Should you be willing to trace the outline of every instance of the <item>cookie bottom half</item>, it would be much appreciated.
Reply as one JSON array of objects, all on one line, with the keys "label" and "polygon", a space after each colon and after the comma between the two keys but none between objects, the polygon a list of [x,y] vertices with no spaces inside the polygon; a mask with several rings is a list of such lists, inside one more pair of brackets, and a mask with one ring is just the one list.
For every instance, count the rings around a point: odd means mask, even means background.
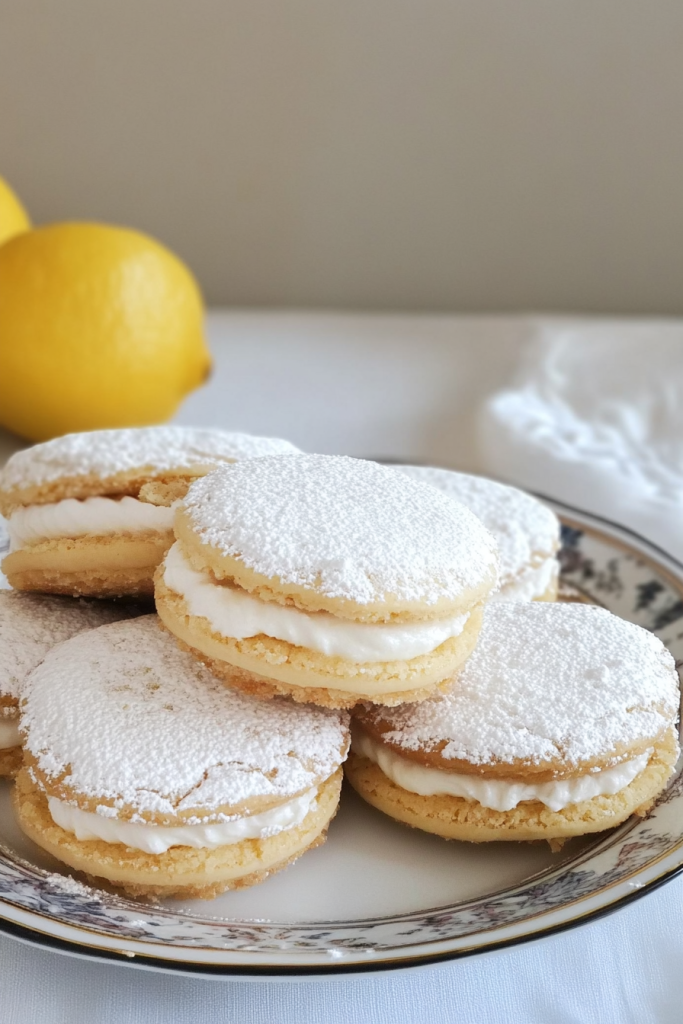
[{"label": "cookie bottom half", "polygon": [[554,812],[539,801],[525,801],[508,811],[492,810],[475,801],[449,795],[422,796],[403,789],[390,780],[373,761],[352,752],[345,765],[346,775],[353,788],[371,805],[394,819],[418,829],[446,838],[471,842],[548,840],[552,846],[560,846],[556,841],[605,830],[619,825],[633,814],[645,816],[673,773],[678,755],[677,739],[673,729],[654,750],[646,768],[626,787],[617,794],[598,796]]},{"label": "cookie bottom half", "polygon": [[21,744],[13,747],[7,748],[0,750],[0,777],[6,777],[13,778],[19,770],[22,764],[22,749]]},{"label": "cookie bottom half", "polygon": [[328,825],[337,811],[343,773],[341,767],[319,787],[316,803],[300,825],[264,839],[252,839],[210,850],[176,846],[157,856],[119,844],[111,844],[98,840],[81,841],[55,823],[50,815],[46,796],[32,782],[26,770],[19,772],[13,797],[14,807],[22,829],[35,843],[94,884],[121,890],[131,897],[153,900],[164,898],[185,899],[210,899],[228,890],[250,887],[291,864],[306,851],[324,842]]},{"label": "cookie bottom half", "polygon": [[434,652],[403,662],[354,663],[346,659],[331,657],[265,636],[237,640],[224,637],[212,630],[208,620],[188,614],[184,600],[166,587],[158,572],[156,582],[156,605],[161,622],[176,638],[182,647],[192,653],[230,686],[258,697],[288,696],[296,701],[334,708],[348,708],[366,702],[391,706],[421,700],[451,688],[457,678],[457,673],[474,649],[481,628],[482,610],[480,606],[473,609],[461,634],[444,642]]},{"label": "cookie bottom half", "polygon": [[350,709],[361,703],[370,703],[390,706],[421,701],[440,693],[448,692],[457,682],[457,675],[428,687],[391,693],[363,695],[335,689],[292,684],[282,681],[269,679],[198,653],[195,649],[179,640],[181,648],[199,657],[204,664],[230,687],[260,699],[270,699],[280,696],[286,696],[298,703],[308,703],[332,709]]},{"label": "cookie bottom half", "polygon": [[18,590],[79,596],[105,597],[126,596],[154,596],[153,576],[156,568],[173,540],[171,531],[138,535],[91,536],[48,541],[19,549],[6,556],[1,566],[11,585]]}]

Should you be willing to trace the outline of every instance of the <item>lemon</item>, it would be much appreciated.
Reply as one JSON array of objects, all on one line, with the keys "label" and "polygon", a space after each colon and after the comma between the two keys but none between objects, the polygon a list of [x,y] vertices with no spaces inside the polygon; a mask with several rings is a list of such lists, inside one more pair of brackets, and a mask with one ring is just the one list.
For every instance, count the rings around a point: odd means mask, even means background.
[{"label": "lemon", "polygon": [[198,286],[186,266],[160,243],[136,231],[94,223],[59,223],[20,234],[0,248],[0,424],[35,442],[74,431],[153,424],[169,419],[184,396],[206,379],[211,364],[203,333],[203,306]]},{"label": "lemon", "polygon": [[12,237],[31,228],[27,213],[20,201],[4,179],[0,178],[0,245]]}]

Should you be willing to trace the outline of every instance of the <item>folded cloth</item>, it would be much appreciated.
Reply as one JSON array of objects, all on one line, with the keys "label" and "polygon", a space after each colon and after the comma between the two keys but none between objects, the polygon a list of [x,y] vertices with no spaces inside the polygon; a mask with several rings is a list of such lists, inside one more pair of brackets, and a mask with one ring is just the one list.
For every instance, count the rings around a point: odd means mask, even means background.
[{"label": "folded cloth", "polygon": [[627,525],[683,561],[683,325],[663,322],[574,322],[570,325],[542,325],[536,338],[530,342],[510,388],[493,394],[484,404],[478,421],[483,471]]}]

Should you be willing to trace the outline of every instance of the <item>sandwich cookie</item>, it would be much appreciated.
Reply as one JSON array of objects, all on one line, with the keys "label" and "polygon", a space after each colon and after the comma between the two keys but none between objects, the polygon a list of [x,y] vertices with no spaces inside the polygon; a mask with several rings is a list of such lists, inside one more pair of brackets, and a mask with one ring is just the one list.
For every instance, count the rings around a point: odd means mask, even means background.
[{"label": "sandwich cookie", "polygon": [[37,844],[76,871],[140,897],[210,898],[225,890],[253,885],[321,843],[337,808],[348,735],[347,715],[279,700],[267,704],[226,688],[159,627],[157,616],[146,616],[79,635],[51,651],[26,682],[22,706],[22,730],[25,734],[25,766],[16,778],[15,807],[22,830]]},{"label": "sandwich cookie", "polygon": [[135,606],[83,600],[73,601],[67,598],[23,593],[3,590],[0,594],[0,776],[12,776],[21,765],[21,739],[19,729],[19,702],[25,680],[52,647],[80,633],[135,614]]},{"label": "sandwich cookie", "polygon": [[368,708],[357,714],[347,776],[360,795],[375,807],[399,821],[446,838],[480,842],[496,840],[548,840],[555,850],[568,837],[609,829],[634,814],[644,815],[672,775],[679,753],[676,725],[680,691],[673,658],[654,635],[593,605],[501,602],[487,606],[479,644],[462,672],[457,689],[443,697],[391,710]]},{"label": "sandwich cookie", "polygon": [[1,565],[12,586],[21,590],[97,596],[152,595],[154,570],[172,542],[173,502],[184,495],[190,483],[220,463],[276,453],[292,453],[298,450],[286,441],[215,430],[178,427],[156,427],[100,431],[67,435],[14,454],[0,474],[0,511],[9,519],[10,552]]},{"label": "sandwich cookie", "polygon": [[437,490],[373,462],[339,456],[299,455],[268,457],[221,468],[193,484],[175,513],[176,542],[157,571],[155,596],[159,614],[166,627],[228,684],[265,698],[280,692],[300,701],[346,708],[364,700],[388,705],[421,699],[454,682],[452,677],[472,651],[479,631],[482,607],[497,579],[496,542],[471,512]]},{"label": "sandwich cookie", "polygon": [[498,544],[500,563],[500,579],[498,591],[492,595],[492,600],[538,600],[553,601],[557,599],[559,568],[556,553],[560,545],[560,522],[550,509],[532,496],[516,488],[501,484],[487,478],[437,468],[414,466],[394,467],[414,478],[435,486],[463,504],[473,512],[494,536]]}]

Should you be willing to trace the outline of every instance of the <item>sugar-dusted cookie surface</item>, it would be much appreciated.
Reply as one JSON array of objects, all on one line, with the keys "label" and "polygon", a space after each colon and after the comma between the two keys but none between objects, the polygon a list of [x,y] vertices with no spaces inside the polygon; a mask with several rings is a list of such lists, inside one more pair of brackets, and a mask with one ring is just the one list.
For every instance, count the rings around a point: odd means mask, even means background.
[{"label": "sugar-dusted cookie surface", "polygon": [[476,644],[483,605],[497,581],[497,551],[494,539],[470,511],[436,490],[375,463],[338,456],[268,457],[221,468],[193,484],[176,511],[176,543],[155,575],[157,608],[165,626],[231,684],[261,696],[283,693],[303,701],[344,708],[366,699],[389,704],[425,697],[449,684]]},{"label": "sugar-dusted cookie surface", "polygon": [[341,777],[340,768],[348,747],[348,726],[345,714],[281,701],[263,703],[226,688],[157,626],[154,615],[84,633],[50,652],[26,683],[23,701],[26,764],[17,796],[18,818],[30,837],[75,869],[107,880],[135,895],[214,895],[220,890],[257,881],[320,841],[337,805]]},{"label": "sugar-dusted cookie surface", "polygon": [[301,455],[291,459],[278,456],[227,466],[195,484],[178,510],[176,530],[195,558],[211,568],[218,578],[228,576],[246,589],[270,597],[286,594],[298,608],[327,611],[359,621],[387,621],[428,619],[464,610],[475,600],[485,597],[497,579],[498,557],[494,539],[471,512],[436,491],[374,462],[341,456]]},{"label": "sugar-dusted cookie surface", "polygon": [[672,657],[654,635],[599,608],[587,605],[536,603],[498,603],[487,607],[479,644],[461,674],[458,687],[443,697],[393,709],[365,708],[356,713],[354,746],[348,768],[349,778],[363,796],[389,813],[421,828],[414,818],[424,800],[424,817],[440,835],[477,841],[511,838],[561,838],[614,826],[633,812],[648,806],[663,788],[674,767],[679,751],[675,727],[679,701],[678,679]]},{"label": "sugar-dusted cookie surface", "polygon": [[14,453],[0,473],[0,512],[6,515],[17,505],[51,502],[64,494],[78,499],[101,494],[132,494],[147,480],[180,476],[190,478],[201,476],[217,464],[277,453],[294,453],[299,450],[288,441],[214,429],[176,426],[150,427],[95,431],[65,435]]},{"label": "sugar-dusted cookie surface", "polygon": [[16,453],[0,473],[0,510],[9,517],[10,553],[3,561],[3,570],[16,589],[98,597],[152,595],[154,569],[172,543],[173,504],[185,494],[190,483],[217,465],[277,452],[296,453],[297,449],[287,441],[219,430],[169,426],[119,430],[107,430],[67,435]]},{"label": "sugar-dusted cookie surface", "polygon": [[136,605],[80,600],[2,590],[0,594],[0,775],[13,775],[20,763],[19,704],[24,684],[30,673],[54,646],[84,631],[139,614],[143,611]]},{"label": "sugar-dusted cookie surface", "polygon": [[555,556],[560,543],[560,524],[556,515],[538,499],[517,488],[502,484],[484,477],[434,467],[405,465],[394,467],[417,480],[430,484],[463,504],[474,513],[494,536],[498,545],[500,564],[500,584],[493,600],[554,600],[557,595],[559,565]]}]

